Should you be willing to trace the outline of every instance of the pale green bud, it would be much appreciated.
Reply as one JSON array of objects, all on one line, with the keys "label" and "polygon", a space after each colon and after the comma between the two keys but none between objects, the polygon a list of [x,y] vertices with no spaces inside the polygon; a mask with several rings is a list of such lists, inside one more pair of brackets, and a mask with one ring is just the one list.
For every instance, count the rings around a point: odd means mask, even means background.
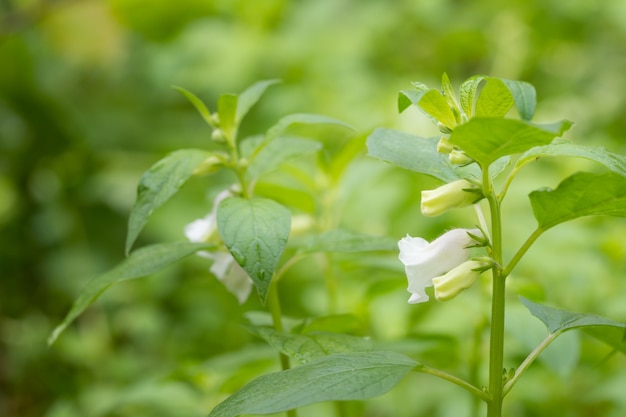
[{"label": "pale green bud", "polygon": [[454,150],[454,146],[450,143],[448,137],[446,136],[442,136],[439,141],[437,145],[437,152],[445,154],[448,154]]},{"label": "pale green bud", "polygon": [[439,301],[446,301],[452,299],[462,291],[470,287],[475,281],[488,264],[485,262],[474,260],[469,260],[457,266],[445,274],[432,279],[435,297]]},{"label": "pale green bud", "polygon": [[218,143],[223,143],[225,142],[225,138],[224,134],[222,130],[218,128],[217,128],[213,130],[211,138],[212,138],[212,140]]},{"label": "pale green bud", "polygon": [[224,162],[227,157],[226,155],[211,155],[199,164],[193,171],[193,175],[198,176],[206,175],[211,174],[217,171],[224,166]]},{"label": "pale green bud", "polygon": [[457,149],[453,149],[449,154],[449,159],[450,163],[457,165],[467,165],[475,161],[473,159],[466,154],[466,153],[462,151]]},{"label": "pale green bud", "polygon": [[424,190],[421,194],[421,211],[424,216],[431,217],[437,216],[442,214],[448,210],[454,208],[460,208],[468,206],[477,202],[483,197],[479,187],[476,185],[466,180],[458,180],[444,185],[434,190]]}]

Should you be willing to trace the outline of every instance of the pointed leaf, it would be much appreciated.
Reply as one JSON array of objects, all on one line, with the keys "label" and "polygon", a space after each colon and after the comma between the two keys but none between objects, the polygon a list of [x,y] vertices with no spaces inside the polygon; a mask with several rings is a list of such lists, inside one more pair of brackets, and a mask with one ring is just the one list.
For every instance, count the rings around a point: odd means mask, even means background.
[{"label": "pointed leaf", "polygon": [[455,96],[454,89],[446,72],[442,73],[442,82],[441,82],[443,94],[450,108],[456,108],[457,104],[455,100]]},{"label": "pointed leaf", "polygon": [[393,164],[397,166],[437,178],[444,182],[450,182],[459,179],[446,155],[437,152],[437,138],[423,138],[406,133],[388,129],[378,128],[367,139],[368,155]]},{"label": "pointed leaf", "polygon": [[551,142],[555,137],[559,136],[570,127],[571,123],[564,121],[556,124],[546,125],[536,125],[517,120],[498,118],[480,118],[476,117],[454,129],[450,137],[450,142],[460,148],[483,166],[487,166],[496,160],[504,156],[524,152],[536,146],[545,145]]},{"label": "pointed leaf", "polygon": [[211,118],[211,113],[202,100],[200,100],[197,96],[185,89],[177,86],[173,86],[174,90],[175,89],[185,96],[194,106],[203,118],[210,126],[214,127],[213,122]]},{"label": "pointed leaf", "polygon": [[386,393],[419,363],[403,355],[393,352],[377,351],[375,352],[357,352],[331,355],[295,368],[262,376],[252,381],[220,404],[210,413],[208,417],[234,417],[244,414],[269,414],[288,410],[319,402],[351,400],[366,400]]},{"label": "pointed leaf", "polygon": [[126,259],[113,269],[89,281],[73,305],[61,324],[56,327],[48,339],[48,345],[52,344],[69,324],[75,319],[105,291],[110,286],[120,281],[138,278],[153,274],[178,261],[200,250],[208,249],[215,245],[205,243],[177,242],[152,245],[141,248],[135,251]]},{"label": "pointed leaf", "polygon": [[253,105],[256,104],[267,88],[272,85],[280,82],[279,80],[273,79],[258,82],[252,85],[238,96],[236,107],[235,123],[238,125],[248,112]]},{"label": "pointed leaf", "polygon": [[551,334],[578,328],[605,326],[616,328],[622,331],[626,331],[626,323],[621,323],[599,316],[590,314],[574,313],[554,308],[533,302],[525,298],[520,297],[523,304],[531,313],[545,324]]},{"label": "pointed leaf", "polygon": [[346,253],[355,252],[382,251],[397,251],[397,241],[388,237],[372,236],[345,230],[337,229],[338,230],[329,231],[315,237],[311,243],[305,248],[305,252],[309,253],[318,252],[342,252]]},{"label": "pointed leaf", "polygon": [[529,196],[534,214],[541,228],[548,229],[560,223],[584,216],[597,215],[609,215],[626,217],[626,177],[612,172],[600,174],[582,172],[574,174],[562,181],[556,189],[545,189],[533,191]]},{"label": "pointed leaf", "polygon": [[252,178],[256,178],[279,167],[282,163],[295,158],[316,152],[322,148],[322,144],[316,141],[297,137],[283,136],[269,142],[265,146],[261,146],[259,151],[252,158],[248,167],[248,173]]},{"label": "pointed leaf", "polygon": [[490,77],[486,79],[486,82],[480,93],[476,102],[476,106],[475,113],[476,117],[493,117],[497,118],[505,116],[513,105],[514,101],[512,94],[502,80]]},{"label": "pointed leaf", "polygon": [[446,99],[439,90],[432,89],[423,94],[418,103],[419,107],[425,112],[449,128],[454,128],[457,124],[456,118]]},{"label": "pointed leaf", "polygon": [[520,81],[507,80],[503,79],[504,84],[508,87],[513,97],[517,109],[520,115],[523,120],[530,121],[534,115],[536,106],[536,92],[535,87],[531,84],[526,82]]},{"label": "pointed leaf", "polygon": [[626,176],[626,156],[610,152],[602,147],[595,147],[578,145],[567,142],[559,142],[533,148],[521,155],[516,164],[516,169],[527,163],[542,157],[564,156],[573,157],[580,157],[600,163],[612,171],[624,176]]},{"label": "pointed leaf", "polygon": [[170,199],[185,183],[192,175],[195,169],[204,161],[211,156],[211,152],[194,149],[183,149],[171,153],[159,161],[143,174],[138,185],[136,201],[131,211],[129,218],[125,252],[128,254],[137,237],[154,211]]},{"label": "pointed leaf", "polygon": [[412,105],[418,105],[419,101],[424,94],[427,90],[420,91],[408,90],[400,90],[398,97],[398,112],[401,113],[405,110]]},{"label": "pointed leaf", "polygon": [[246,199],[237,197],[224,199],[219,205],[217,213],[217,223],[219,232],[225,244],[237,262],[248,274],[252,279],[263,302],[266,300],[271,280],[278,262],[286,245],[290,231],[290,212],[286,208],[272,200],[261,198]]},{"label": "pointed leaf", "polygon": [[610,326],[588,327],[584,329],[585,332],[595,338],[607,344],[616,350],[626,355],[626,325],[622,326],[624,327]]},{"label": "pointed leaf", "polygon": [[234,94],[223,94],[218,99],[218,104],[219,126],[228,140],[234,140],[237,129],[237,122],[236,118],[238,102],[238,96]]},{"label": "pointed leaf", "polygon": [[469,78],[461,84],[460,89],[460,99],[462,108],[464,112],[468,118],[472,118],[474,115],[474,109],[476,93],[479,85],[486,77],[481,75],[476,75]]},{"label": "pointed leaf", "polygon": [[318,124],[335,125],[354,130],[351,126],[346,123],[336,119],[322,115],[301,113],[286,115],[267,131],[266,138],[268,142],[283,134],[291,126],[299,124]]}]

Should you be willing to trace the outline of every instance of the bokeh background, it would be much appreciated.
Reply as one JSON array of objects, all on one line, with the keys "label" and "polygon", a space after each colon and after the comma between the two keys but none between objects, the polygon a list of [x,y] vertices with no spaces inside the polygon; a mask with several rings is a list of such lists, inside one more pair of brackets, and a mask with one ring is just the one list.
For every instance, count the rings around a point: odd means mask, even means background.
[{"label": "bokeh background", "polygon": [[[259,79],[280,78],[246,120],[245,132],[261,132],[286,113],[319,113],[349,122],[362,137],[376,127],[391,127],[428,136],[437,132],[417,110],[396,114],[397,91],[418,80],[436,87],[443,71],[457,84],[476,73],[532,82],[538,90],[538,122],[566,118],[576,123],[566,138],[582,144],[603,145],[613,152],[626,153],[626,5],[623,0],[513,0],[509,1],[397,0],[177,0],[1,0],[0,5],[0,415],[13,417],[204,416],[225,395],[254,375],[275,368],[274,354],[239,325],[245,313],[260,308],[253,299],[241,307],[210,274],[204,261],[194,258],[153,277],[113,287],[49,349],[45,338],[63,316],[86,281],[122,260],[127,217],[134,201],[136,184],[143,171],[168,152],[181,148],[206,146],[211,132],[189,103],[170,86],[178,85],[196,93],[214,110],[218,94],[241,91]],[[512,285],[508,361],[512,367],[527,353],[540,327],[528,321],[516,298],[518,292],[569,310],[597,313],[626,322],[626,220],[593,218],[558,227],[544,236],[519,268]],[[436,365],[463,371],[473,327],[481,316],[480,289],[472,289],[453,303],[406,306],[405,277],[392,256],[363,267],[363,259],[336,258],[336,272],[341,275],[339,311],[357,313],[374,340],[408,346]],[[626,414],[626,360],[587,337],[573,334],[535,367],[507,399],[509,416],[620,416]],[[365,157],[364,150],[346,175],[337,214],[339,224],[351,230],[398,238],[407,233],[432,237],[453,224],[470,227],[467,212],[426,220],[419,215],[419,190],[436,183]],[[367,416],[465,415],[469,401],[459,389],[416,374],[387,396],[353,408]],[[176,198],[154,214],[137,245],[183,239],[182,227],[210,210],[210,200],[229,178],[193,179]],[[562,177],[579,169],[600,168],[569,158],[560,165],[543,160],[520,175],[505,209],[507,236],[515,246],[534,228],[525,194],[539,186],[556,186]],[[285,281],[286,313],[295,317],[321,314],[323,301],[316,280],[304,268]],[[311,415],[330,415],[330,410],[312,407]]]}]

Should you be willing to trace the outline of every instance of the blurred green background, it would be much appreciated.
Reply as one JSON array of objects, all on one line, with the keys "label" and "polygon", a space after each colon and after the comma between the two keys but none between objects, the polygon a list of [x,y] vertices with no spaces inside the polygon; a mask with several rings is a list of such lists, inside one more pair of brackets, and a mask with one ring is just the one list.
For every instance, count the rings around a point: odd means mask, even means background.
[{"label": "blurred green background", "polygon": [[[44,342],[87,280],[122,260],[126,223],[141,173],[172,149],[205,146],[212,133],[189,103],[170,86],[179,85],[199,95],[213,110],[218,94],[241,91],[260,79],[281,78],[246,119],[245,132],[261,132],[283,115],[297,112],[320,113],[352,123],[361,136],[380,125],[429,136],[437,132],[416,110],[396,115],[396,93],[418,80],[437,87],[442,72],[447,72],[455,85],[476,73],[532,82],[538,90],[538,122],[566,118],[576,123],[566,137],[581,144],[603,145],[613,152],[626,153],[626,4],[623,0],[517,0],[511,1],[383,0],[109,0],[1,0],[0,15],[0,415],[13,417],[204,416],[216,403],[250,377],[276,367],[275,355],[239,326],[245,312],[260,308],[253,299],[241,307],[210,274],[203,259],[192,259],[148,279],[125,283],[112,288],[49,349]],[[557,228],[544,236],[519,268],[512,285],[508,363],[513,367],[528,351],[537,328],[519,307],[515,292],[570,310],[596,313],[626,322],[626,221],[596,217]],[[452,303],[408,307],[405,278],[393,255],[373,260],[334,257],[333,266],[340,278],[340,310],[358,315],[373,338],[424,355],[433,363],[462,373],[472,329],[484,311],[479,289],[472,289]],[[609,350],[588,338],[573,336],[554,350],[552,365],[538,364],[507,399],[508,416],[622,416],[626,411],[626,361],[619,355],[603,361]],[[419,215],[419,189],[437,184],[367,157],[364,151],[346,173],[336,214],[344,228],[397,238],[407,233],[431,238],[452,225],[471,226],[465,212],[428,220]],[[366,416],[462,416],[469,399],[457,388],[416,374],[390,394],[362,406]],[[178,197],[155,214],[137,244],[184,239],[182,227],[210,210],[210,200],[229,179],[220,176],[192,180]],[[519,176],[506,206],[507,238],[520,244],[534,225],[525,195],[539,186],[555,186],[566,175],[580,169],[598,169],[579,160],[567,160],[561,165],[543,160]],[[319,282],[302,267],[285,280],[286,313],[295,317],[324,314]],[[309,415],[331,415],[324,405],[309,407]]]}]

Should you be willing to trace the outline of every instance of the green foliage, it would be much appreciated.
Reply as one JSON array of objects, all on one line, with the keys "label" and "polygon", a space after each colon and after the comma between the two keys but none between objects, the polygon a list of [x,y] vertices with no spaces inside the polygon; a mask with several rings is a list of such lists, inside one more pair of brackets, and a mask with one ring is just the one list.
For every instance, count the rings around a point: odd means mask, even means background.
[{"label": "green foliage", "polygon": [[364,400],[384,394],[415,367],[419,364],[404,355],[388,351],[373,351],[330,355],[289,370],[262,376],[254,380],[223,402],[210,413],[209,417],[233,417],[245,414],[268,414],[288,410],[323,401],[344,400]]}]

